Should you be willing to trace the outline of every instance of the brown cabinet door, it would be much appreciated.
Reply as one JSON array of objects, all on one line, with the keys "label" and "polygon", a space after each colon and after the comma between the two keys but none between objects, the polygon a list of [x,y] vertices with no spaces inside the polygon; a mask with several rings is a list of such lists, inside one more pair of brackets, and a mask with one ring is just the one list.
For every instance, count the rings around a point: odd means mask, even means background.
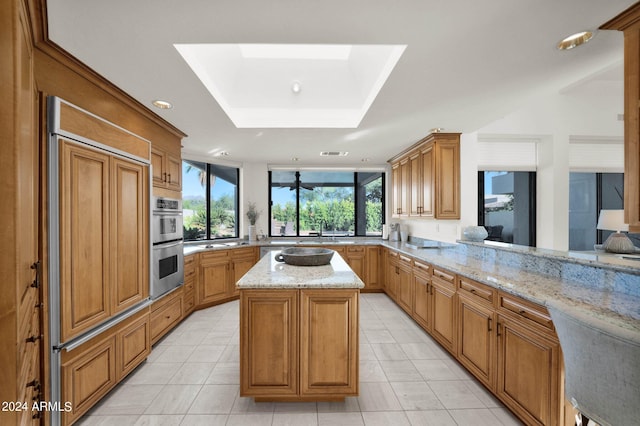
[{"label": "brown cabinet door", "polygon": [[420,274],[414,274],[413,279],[413,317],[415,321],[423,327],[426,331],[430,331],[431,325],[431,313],[430,280],[428,276]]},{"label": "brown cabinet door", "polygon": [[159,186],[163,187],[165,183],[166,172],[165,167],[165,156],[164,152],[155,149],[151,149],[151,161],[152,181],[154,186]]},{"label": "brown cabinet door", "polygon": [[435,158],[436,204],[435,217],[439,219],[460,219],[460,150],[459,141],[437,141],[435,147]]},{"label": "brown cabinet door", "polygon": [[408,157],[400,162],[400,180],[401,184],[400,189],[401,192],[400,197],[400,205],[399,216],[407,216],[409,213],[409,200],[411,183],[410,176],[410,169]]},{"label": "brown cabinet door", "polygon": [[230,262],[227,258],[218,262],[204,263],[201,266],[201,278],[198,284],[199,288],[198,295],[198,304],[215,302],[229,297],[230,269]]},{"label": "brown cabinet door", "polygon": [[232,282],[230,282],[229,290],[229,294],[235,296],[239,295],[239,291],[236,286],[237,281],[243,276],[255,265],[256,261],[255,256],[250,255],[239,258],[235,258],[232,260],[233,276]]},{"label": "brown cabinet door", "polygon": [[458,336],[458,360],[490,389],[494,390],[495,380],[496,353],[494,312],[490,307],[484,306],[464,294],[458,294],[458,316],[459,325]]},{"label": "brown cabinet door", "polygon": [[432,280],[430,291],[432,299],[433,318],[432,327],[432,335],[437,340],[449,351],[455,355],[455,302],[455,290],[452,290],[448,285],[444,285],[434,278]]},{"label": "brown cabinet door", "polygon": [[358,395],[358,290],[334,290],[330,289],[316,290],[304,290],[300,291],[300,394],[304,396],[322,395],[331,396],[339,396]]},{"label": "brown cabinet door", "polygon": [[420,214],[422,216],[432,217],[434,214],[433,204],[434,206],[434,165],[433,144],[429,143],[420,150],[421,161],[420,159],[421,175],[421,196],[420,196],[422,204]]},{"label": "brown cabinet door", "polygon": [[557,425],[560,417],[558,384],[559,376],[559,343],[542,335],[522,325],[522,321],[517,321],[505,316],[498,315],[497,333],[498,337],[498,368],[496,393],[508,407],[519,415],[527,424],[536,425]]},{"label": "brown cabinet door", "polygon": [[182,187],[181,183],[182,177],[182,166],[181,159],[174,157],[170,155],[166,155],[166,165],[167,173],[166,182],[168,189],[176,190],[181,191]]},{"label": "brown cabinet door", "polygon": [[240,295],[241,312],[240,323],[241,334],[240,347],[240,396],[294,396],[298,394],[298,290],[243,290]]},{"label": "brown cabinet door", "polygon": [[365,264],[365,277],[363,281],[365,282],[365,289],[371,290],[372,289],[380,289],[380,273],[381,269],[380,260],[380,255],[381,249],[378,247],[366,247]]},{"label": "brown cabinet door", "polygon": [[149,315],[146,314],[117,333],[118,361],[118,366],[117,370],[118,376],[119,381],[128,374],[150,354],[151,350],[151,339],[149,319]]},{"label": "brown cabinet door", "polygon": [[408,211],[409,216],[420,216],[422,209],[422,191],[421,160],[420,153],[417,152],[409,156],[409,183],[408,181],[409,188]]},{"label": "brown cabinet door", "polygon": [[72,411],[62,411],[62,423],[66,425],[72,423],[76,420],[108,392],[117,383],[116,364],[116,350],[115,335],[93,346],[88,350],[83,352],[63,363],[61,374],[61,385],[63,400],[71,403]]},{"label": "brown cabinet door", "polygon": [[140,164],[114,157],[111,162],[111,237],[110,250],[112,254],[111,265],[111,276],[113,284],[114,313],[124,310],[143,300],[148,297],[149,279],[148,256],[149,252],[148,221],[148,182],[147,168]]},{"label": "brown cabinet door", "polygon": [[392,180],[392,217],[399,217],[401,212],[401,202],[402,184],[400,170],[400,163],[392,164],[392,170],[391,174]]},{"label": "brown cabinet door", "polygon": [[60,147],[60,285],[61,339],[67,341],[107,319],[111,314],[110,273],[109,269],[111,252],[109,248],[110,228],[109,211],[109,156],[66,140],[61,140]]},{"label": "brown cabinet door", "polygon": [[408,270],[401,266],[397,266],[397,301],[401,308],[410,315],[412,314],[412,309],[413,305],[412,301],[413,297],[413,290],[412,275],[410,270]]}]

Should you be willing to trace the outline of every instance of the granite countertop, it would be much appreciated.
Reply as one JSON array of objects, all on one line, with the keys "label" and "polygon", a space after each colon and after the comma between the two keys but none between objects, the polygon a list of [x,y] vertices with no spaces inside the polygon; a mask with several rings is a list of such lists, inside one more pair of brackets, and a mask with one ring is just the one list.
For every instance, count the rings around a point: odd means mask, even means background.
[{"label": "granite countertop", "polygon": [[295,266],[276,261],[275,256],[280,250],[272,250],[247,272],[236,284],[239,289],[285,289],[308,288],[336,289],[345,288],[363,288],[364,284],[361,280],[338,253],[334,253],[330,264],[321,266]]},{"label": "granite countertop", "polygon": [[[421,249],[412,244],[367,238],[353,238],[344,240],[303,241],[302,245],[331,245],[347,247],[351,244],[380,245],[403,253],[407,255],[541,305],[569,312],[600,329],[640,343],[640,262],[595,254],[569,253],[526,247],[477,243],[452,244],[442,248]],[[239,282],[245,285],[251,283],[258,288],[273,288],[300,285],[300,276],[294,268],[304,268],[303,274],[308,276],[309,267],[296,267],[279,263],[272,259],[277,250],[264,258]],[[281,238],[247,243],[230,247],[219,244],[210,249],[204,249],[204,242],[199,246],[185,247],[185,254],[208,250],[248,247],[279,247],[300,244],[300,239],[287,239]],[[309,277],[314,286],[331,286],[328,272],[326,277]],[[269,282],[257,287],[257,282],[264,280],[267,275]],[[336,252],[335,259],[349,268]]]}]

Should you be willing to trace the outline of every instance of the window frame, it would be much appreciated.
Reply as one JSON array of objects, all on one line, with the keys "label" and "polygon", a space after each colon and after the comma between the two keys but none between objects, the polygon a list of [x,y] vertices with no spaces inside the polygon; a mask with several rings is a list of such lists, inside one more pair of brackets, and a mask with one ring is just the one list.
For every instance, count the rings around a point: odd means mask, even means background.
[{"label": "window frame", "polygon": [[[188,239],[184,238],[184,242],[200,241],[221,240],[236,239],[240,238],[240,172],[240,168],[223,164],[210,163],[205,161],[182,159],[182,165],[184,169],[184,163],[193,162],[200,163],[205,165],[206,181],[204,189],[205,201],[205,218],[206,216],[205,237],[202,239]],[[211,234],[211,178],[210,180],[211,172],[213,167],[224,167],[235,170],[236,180],[234,195],[235,202],[234,203],[235,218],[234,235],[230,236],[212,237]]]},{"label": "window frame", "polygon": [[[361,226],[359,222],[358,206],[363,206],[363,217],[366,222],[366,196],[363,203],[358,194],[358,173],[380,173],[382,192],[381,207],[382,217],[381,225],[385,225],[386,215],[384,214],[386,201],[385,182],[386,173],[382,170],[379,171],[350,171],[353,175],[354,218],[354,228],[353,235],[347,236],[340,236],[336,238],[367,237],[366,232],[366,223],[365,226],[365,235],[359,235],[358,231]],[[295,238],[318,238],[318,236],[300,234],[300,189],[301,185],[300,174],[301,171],[315,171],[309,169],[281,170],[295,173],[295,206],[296,218],[295,235],[285,236]],[[268,220],[272,221],[272,213],[273,201],[272,196],[273,170],[268,170]],[[268,237],[284,237],[281,235],[273,235],[271,225],[268,225]],[[321,170],[328,172],[344,173],[344,170]]]}]

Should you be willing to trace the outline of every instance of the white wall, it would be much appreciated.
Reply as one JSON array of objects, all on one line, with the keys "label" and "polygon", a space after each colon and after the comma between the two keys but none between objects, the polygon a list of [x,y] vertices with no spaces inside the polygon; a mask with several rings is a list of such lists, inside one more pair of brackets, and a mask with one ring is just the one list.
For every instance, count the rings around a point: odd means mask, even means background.
[{"label": "white wall", "polygon": [[241,206],[240,235],[244,236],[248,235],[248,230],[249,222],[246,216],[247,207],[249,202],[255,202],[260,213],[259,217],[256,223],[256,231],[259,235],[263,234],[268,235],[269,214],[268,201],[269,194],[268,181],[268,167],[266,163],[243,163],[241,167],[240,188],[240,204]]}]

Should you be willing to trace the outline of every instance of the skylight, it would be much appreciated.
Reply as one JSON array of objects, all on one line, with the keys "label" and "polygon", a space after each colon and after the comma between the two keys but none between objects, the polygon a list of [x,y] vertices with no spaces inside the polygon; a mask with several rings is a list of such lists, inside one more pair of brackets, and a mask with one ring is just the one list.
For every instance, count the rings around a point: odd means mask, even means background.
[{"label": "skylight", "polygon": [[177,50],[237,128],[357,128],[404,51],[407,45],[330,45],[308,44],[174,44]]}]

